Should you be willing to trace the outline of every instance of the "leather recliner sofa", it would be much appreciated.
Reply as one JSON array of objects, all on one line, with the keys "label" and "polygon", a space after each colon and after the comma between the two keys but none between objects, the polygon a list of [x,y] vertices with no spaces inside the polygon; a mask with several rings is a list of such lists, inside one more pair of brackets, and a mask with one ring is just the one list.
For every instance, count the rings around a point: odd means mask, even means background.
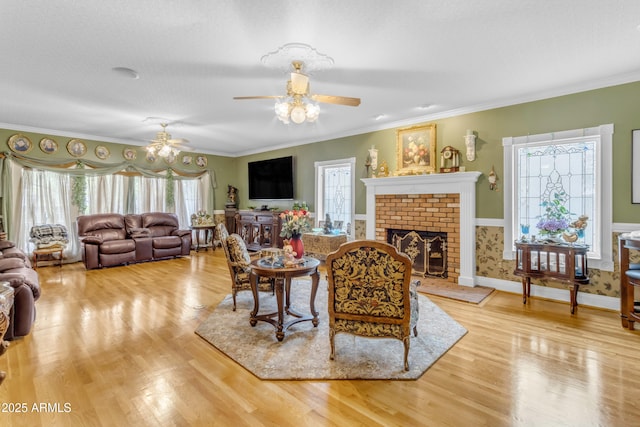
[{"label": "leather recliner sofa", "polygon": [[3,339],[10,340],[19,337],[29,335],[36,316],[35,302],[40,298],[41,290],[37,272],[33,269],[28,256],[21,250],[16,247],[12,241],[0,241],[0,282],[8,282],[10,286],[14,288],[14,303],[10,313],[10,320],[8,328]]},{"label": "leather recliner sofa", "polygon": [[87,215],[77,217],[78,234],[82,244],[82,259],[87,269],[92,269],[168,258],[189,255],[191,247],[191,230],[179,230],[179,223],[176,215],[171,213],[155,212],[149,213],[124,215],[115,213]]}]

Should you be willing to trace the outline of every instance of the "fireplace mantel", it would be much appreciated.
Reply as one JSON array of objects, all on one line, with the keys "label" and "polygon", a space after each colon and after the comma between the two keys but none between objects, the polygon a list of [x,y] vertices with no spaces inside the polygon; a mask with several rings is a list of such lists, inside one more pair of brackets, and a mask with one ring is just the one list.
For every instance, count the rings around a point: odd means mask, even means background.
[{"label": "fireplace mantel", "polygon": [[468,286],[475,286],[475,219],[476,197],[476,183],[482,172],[474,171],[439,174],[401,176],[361,179],[366,188],[366,239],[375,239],[376,203],[376,195],[403,194],[439,194],[456,193],[460,195],[460,275],[458,279],[458,284]]}]

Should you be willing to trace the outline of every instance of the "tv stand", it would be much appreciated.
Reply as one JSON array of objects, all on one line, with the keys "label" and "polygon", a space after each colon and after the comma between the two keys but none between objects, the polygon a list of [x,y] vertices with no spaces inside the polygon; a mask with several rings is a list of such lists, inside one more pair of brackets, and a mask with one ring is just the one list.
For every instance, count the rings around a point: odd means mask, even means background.
[{"label": "tv stand", "polygon": [[241,210],[236,213],[235,218],[235,228],[234,232],[241,236],[245,242],[248,250],[254,251],[258,251],[264,248],[281,248],[283,244],[280,234],[281,228],[280,212],[266,211],[255,211]]}]

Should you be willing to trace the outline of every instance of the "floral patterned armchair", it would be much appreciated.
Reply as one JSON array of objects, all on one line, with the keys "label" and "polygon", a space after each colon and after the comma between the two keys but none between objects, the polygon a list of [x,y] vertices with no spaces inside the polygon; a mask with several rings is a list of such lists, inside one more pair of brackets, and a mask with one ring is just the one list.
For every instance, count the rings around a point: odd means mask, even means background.
[{"label": "floral patterned armchair", "polygon": [[419,281],[411,282],[411,262],[408,256],[398,252],[391,244],[369,240],[359,240],[345,243],[336,251],[329,254],[326,261],[329,292],[328,296],[329,332],[332,361],[335,356],[335,333],[344,332],[366,337],[375,337],[396,338],[404,343],[404,369],[409,370],[408,358],[411,329],[417,337],[418,304],[417,289]]},{"label": "floral patterned armchair", "polygon": [[[232,285],[233,311],[236,311],[236,296],[239,290],[251,290],[250,279],[251,268],[250,265],[252,258],[247,249],[244,241],[240,235],[233,233],[221,242],[224,250],[231,277]],[[274,288],[272,281],[267,277],[259,277],[258,289],[263,291],[270,290],[273,294]],[[260,252],[254,255],[260,256]]]}]

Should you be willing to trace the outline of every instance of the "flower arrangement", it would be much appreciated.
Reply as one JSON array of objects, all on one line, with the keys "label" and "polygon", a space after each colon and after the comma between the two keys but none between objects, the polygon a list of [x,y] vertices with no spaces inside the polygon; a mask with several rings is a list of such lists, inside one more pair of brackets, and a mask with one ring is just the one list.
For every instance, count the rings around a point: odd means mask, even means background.
[{"label": "flower arrangement", "polygon": [[545,213],[541,217],[536,226],[539,230],[539,235],[548,236],[556,235],[566,230],[569,226],[569,219],[570,213],[563,204],[563,199],[566,193],[563,192],[559,193],[555,193],[553,199],[545,201],[540,205],[545,209]]},{"label": "flower arrangement", "polygon": [[282,226],[280,236],[283,237],[290,238],[294,235],[299,235],[311,229],[311,225],[310,223],[311,219],[308,211],[302,209],[300,210],[287,210],[281,213],[280,217],[282,221]]}]

